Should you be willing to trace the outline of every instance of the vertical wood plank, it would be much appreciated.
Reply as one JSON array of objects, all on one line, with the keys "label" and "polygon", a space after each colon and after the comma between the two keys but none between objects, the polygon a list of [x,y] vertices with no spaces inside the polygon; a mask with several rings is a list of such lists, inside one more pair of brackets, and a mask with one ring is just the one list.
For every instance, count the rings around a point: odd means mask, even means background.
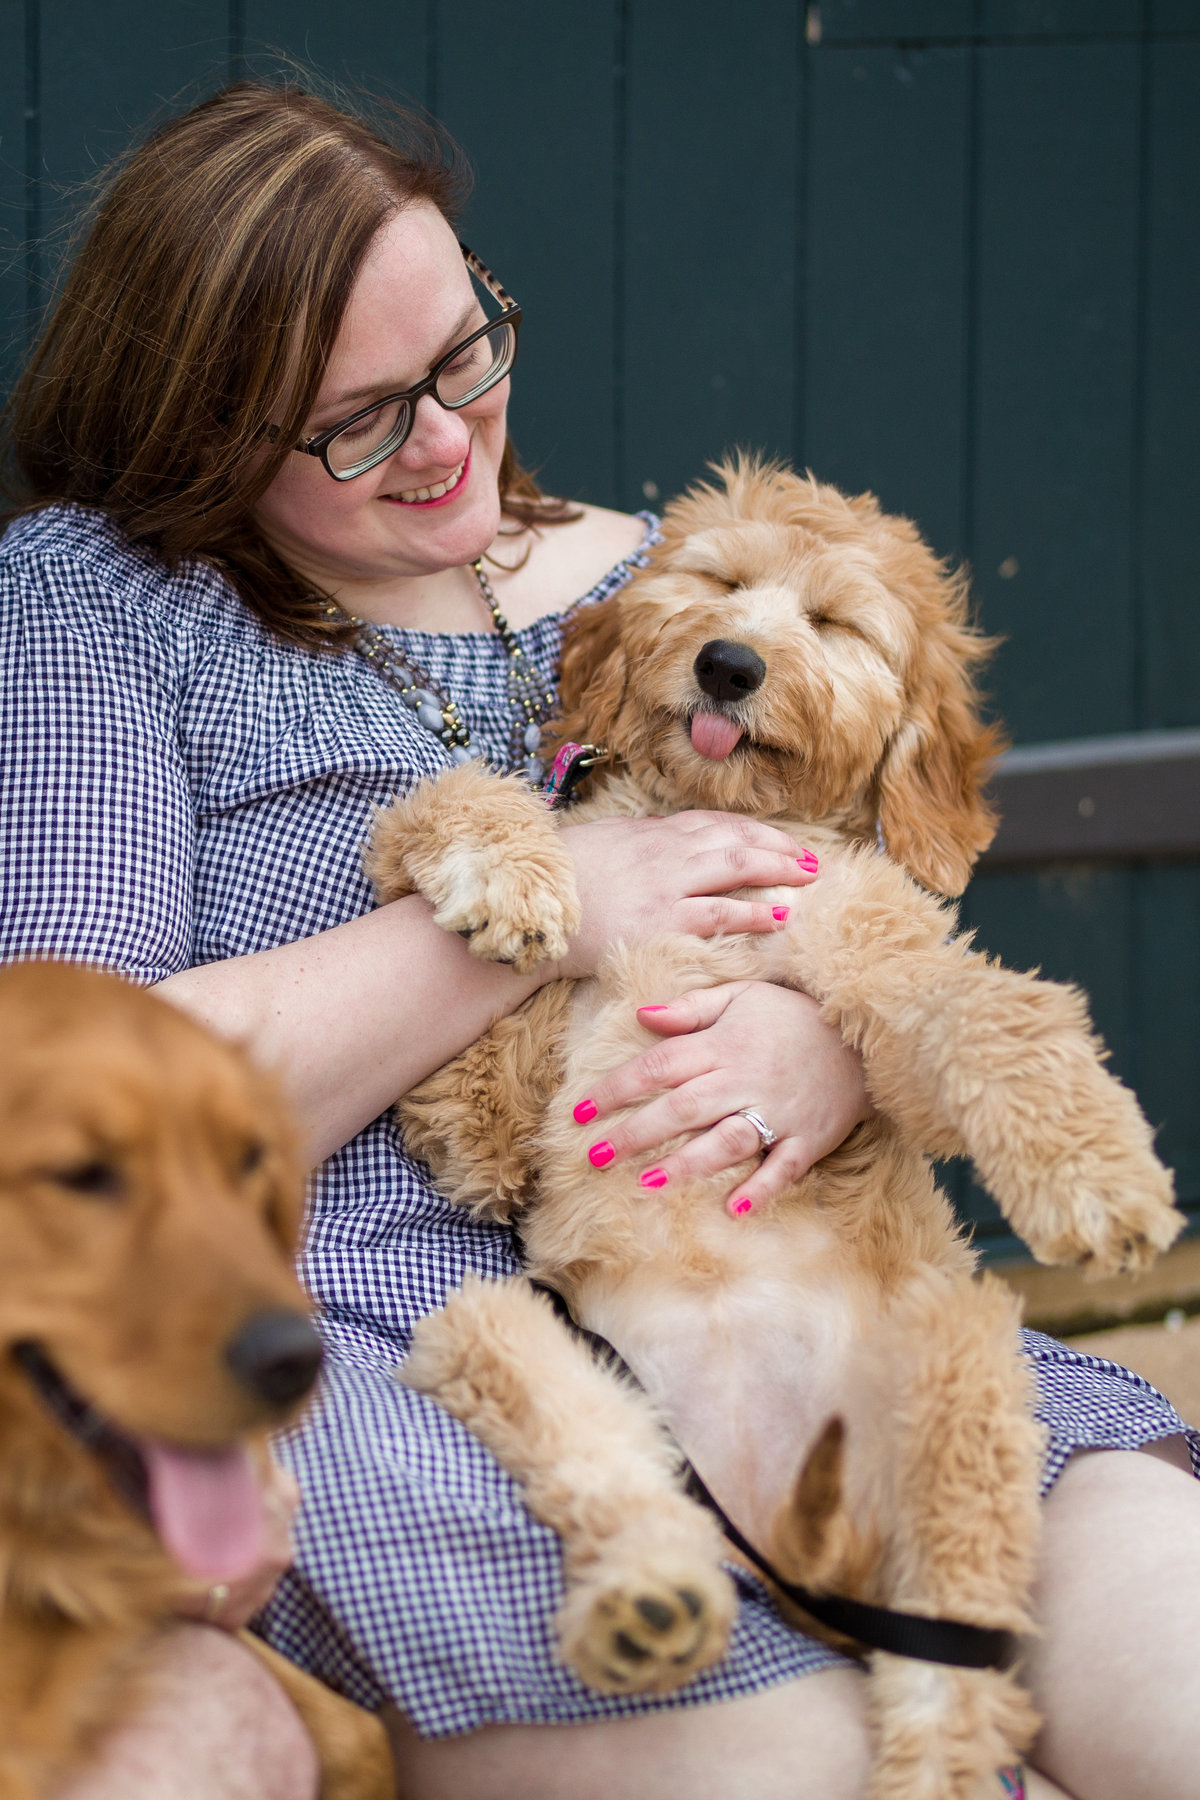
[{"label": "vertical wood plank", "polygon": [[228,51],[228,11],[226,0],[175,0],[169,9],[148,8],[142,0],[109,0],[99,8],[84,0],[41,0],[41,129],[43,213],[47,235],[47,286],[52,283],[70,246],[70,232],[97,174],[151,125],[225,80]]},{"label": "vertical wood plank", "polygon": [[1142,27],[1143,0],[983,0],[981,11],[981,35],[988,38],[1016,37],[1079,38],[1123,35],[1136,38]]},{"label": "vertical wood plank", "polygon": [[1132,595],[1131,515],[1136,357],[1140,63],[1121,46],[1093,45],[983,48],[979,117],[978,286],[972,553],[987,626],[1009,636],[992,677],[999,708],[1018,738],[1039,741],[1132,729],[1136,722],[1136,653]]},{"label": "vertical wood plank", "polygon": [[827,43],[851,40],[865,43],[882,41],[897,43],[902,40],[960,40],[971,35],[972,10],[968,0],[822,0],[814,10],[819,14],[820,42]]},{"label": "vertical wood plank", "polygon": [[1151,45],[1149,52],[1149,158],[1145,324],[1144,416],[1141,421],[1140,567],[1145,644],[1144,723],[1154,726],[1182,726],[1200,723],[1200,587],[1196,549],[1200,502],[1200,56],[1200,43]]},{"label": "vertical wood plank", "polygon": [[888,509],[912,515],[941,553],[960,552],[963,498],[969,62],[966,50],[852,49],[813,50],[811,57],[804,357],[805,415],[801,459],[817,473],[853,491],[871,487]]},{"label": "vertical wood plank", "polygon": [[799,9],[776,0],[738,11],[717,0],[640,0],[630,15],[625,262],[624,472],[620,492],[627,506],[674,493],[702,472],[705,461],[740,443],[786,456],[793,454],[797,300],[796,283]]},{"label": "vertical wood plank", "polygon": [[1136,1083],[1140,1101],[1151,1123],[1159,1128],[1158,1150],[1164,1161],[1174,1169],[1179,1200],[1200,1220],[1200,1107],[1197,1103],[1197,1074],[1200,1069],[1200,864],[1149,869],[1140,872],[1136,890],[1136,979],[1132,996],[1137,1044]]},{"label": "vertical wood plank", "polygon": [[13,4],[0,11],[0,398],[7,394],[24,347],[27,273],[25,248],[27,233],[26,125],[25,113],[28,58],[35,47],[26,43],[26,21],[35,9]]},{"label": "vertical wood plank", "polygon": [[613,259],[619,174],[616,129],[618,15],[610,0],[581,9],[564,9],[553,0],[526,0],[519,30],[499,29],[493,0],[460,0],[444,11],[438,58],[439,114],[469,152],[477,182],[463,233],[524,306],[519,362],[514,379],[510,426],[524,461],[537,469],[545,489],[609,505],[617,503],[614,401],[616,284]]},{"label": "vertical wood plank", "polygon": [[436,104],[430,90],[432,72],[431,9],[427,0],[355,0],[353,5],[330,4],[327,0],[242,0],[244,28],[242,55],[247,71],[266,77],[280,68],[278,52],[334,83],[431,106]]},{"label": "vertical wood plank", "polygon": [[1195,35],[1200,34],[1200,9],[1195,0],[1147,0],[1150,16],[1150,28],[1153,34],[1184,33]]}]

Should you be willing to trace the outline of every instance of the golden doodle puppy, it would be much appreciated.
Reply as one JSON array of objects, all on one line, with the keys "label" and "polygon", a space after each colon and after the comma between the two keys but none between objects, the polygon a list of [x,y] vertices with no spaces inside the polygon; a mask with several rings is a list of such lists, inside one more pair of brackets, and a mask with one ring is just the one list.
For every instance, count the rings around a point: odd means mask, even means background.
[{"label": "golden doodle puppy", "polygon": [[[420,1328],[402,1377],[459,1416],[524,1484],[531,1509],[563,1536],[567,1593],[558,1623],[562,1656],[588,1684],[614,1692],[669,1690],[723,1654],[734,1603],[717,1524],[681,1492],[664,1421],[736,1525],[787,1580],[817,1592],[1020,1635],[1029,1630],[1041,1439],[1008,1291],[977,1270],[931,1171],[930,1158],[968,1154],[1012,1226],[1043,1262],[1086,1262],[1099,1273],[1143,1267],[1181,1228],[1169,1181],[1132,1095],[1107,1073],[1078,993],[995,965],[958,935],[951,905],[995,827],[980,787],[998,738],[979,718],[975,673],[990,648],[970,626],[964,580],[935,559],[910,522],[777,467],[743,459],[669,507],[652,567],[621,594],[581,615],[564,655],[560,736],[607,747],[575,818],[729,808],[774,821],[820,854],[820,879],[786,895],[791,917],[781,934],[705,941],[673,934],[611,956],[595,982],[550,985],[402,1103],[404,1128],[449,1195],[478,1210],[518,1217],[532,1275],[564,1295],[576,1320],[615,1345],[646,1391],[640,1396],[599,1369],[527,1284],[472,1284]],[[776,1201],[743,1218],[726,1212],[727,1177],[673,1183],[649,1199],[633,1167],[592,1168],[570,1102],[651,1042],[634,1009],[744,976],[803,988],[862,1053],[878,1115]],[[418,888],[479,954],[522,964],[559,955],[578,915],[569,865],[540,798],[468,764],[378,816],[367,861],[381,900]],[[951,1667],[877,1649],[869,1658],[875,1800],[992,1800],[998,1768],[1016,1760],[1038,1723],[1012,1667]]]},{"label": "golden doodle puppy", "polygon": [[[316,1380],[322,1354],[292,1262],[302,1211],[302,1184],[293,1131],[274,1086],[240,1055],[160,1000],[117,979],[67,964],[27,963],[0,969],[0,1633],[0,1797],[36,1800],[76,1767],[137,1700],[139,1681],[186,1591],[245,1575],[259,1562],[265,1527],[259,1474],[268,1430],[293,1422]],[[245,1634],[285,1686],[317,1742],[325,1800],[387,1800],[395,1790],[381,1726]]]}]

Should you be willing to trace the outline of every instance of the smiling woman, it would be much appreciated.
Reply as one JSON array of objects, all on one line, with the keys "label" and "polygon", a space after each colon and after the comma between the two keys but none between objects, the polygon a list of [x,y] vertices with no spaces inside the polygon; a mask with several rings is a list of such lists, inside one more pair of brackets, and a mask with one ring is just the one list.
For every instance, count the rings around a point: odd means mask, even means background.
[{"label": "smiling woman", "polygon": [[[504,337],[492,352],[481,302],[472,292],[470,267],[443,216],[433,205],[417,202],[381,227],[363,262],[299,447],[321,459],[285,462],[255,507],[256,524],[282,561],[325,591],[336,588],[341,607],[382,624],[421,625],[441,615],[435,595],[426,589],[426,609],[415,617],[406,589],[397,593],[394,581],[458,570],[496,537],[501,522],[500,473],[506,446],[507,375],[516,351],[515,328],[506,321],[495,327]],[[380,394],[381,377],[388,388],[399,390],[367,413],[344,415],[357,399]]]},{"label": "smiling woman", "polygon": [[[296,88],[243,84],[210,98],[134,152],[112,179],[12,403],[6,461],[13,519],[0,547],[0,953],[88,960],[160,991],[279,1071],[315,1164],[302,1273],[319,1306],[328,1373],[321,1406],[279,1450],[304,1487],[296,1561],[257,1623],[279,1649],[390,1720],[413,1800],[469,1790],[481,1800],[559,1795],[566,1743],[579,1797],[753,1791],[757,1800],[848,1800],[860,1786],[865,1747],[858,1675],[843,1657],[784,1626],[757,1580],[738,1575],[740,1608],[729,1654],[676,1698],[595,1695],[554,1660],[551,1620],[561,1594],[561,1555],[494,1461],[445,1414],[392,1379],[414,1326],[470,1274],[512,1276],[522,1264],[511,1230],[452,1207],[399,1135],[390,1106],[556,976],[591,975],[611,947],[662,933],[778,932],[788,906],[745,890],[801,888],[820,876],[787,831],[723,811],[567,824],[558,837],[575,865],[581,918],[560,959],[528,971],[480,962],[413,894],[376,908],[360,859],[374,809],[468,755],[511,773],[531,768],[567,618],[623,588],[655,553],[657,522],[542,497],[505,437],[514,316],[502,287],[456,241],[463,177],[441,134],[403,115],[379,131]],[[869,1109],[859,1063],[805,995],[749,980],[641,1014],[643,1052],[592,1091],[593,1117],[620,1110],[604,1160],[650,1159],[646,1201],[686,1168],[763,1204],[834,1147]],[[311,1765],[280,1749],[277,1713],[246,1718],[246,1654],[232,1640],[197,1688],[193,1634],[141,1743],[96,1770],[88,1798],[234,1800],[311,1794]],[[1179,1429],[1173,1414],[1106,1377],[1105,1442],[1129,1446]],[[1046,1407],[1076,1420],[1093,1403],[1097,1373],[1059,1364]],[[267,1579],[213,1608],[230,1625],[270,1591]],[[746,1112],[775,1139],[746,1176]],[[1068,1743],[1089,1733],[1091,1719],[1078,1703],[1063,1713]]]},{"label": "smiling woman", "polygon": [[[359,857],[373,808],[466,752],[506,769],[533,765],[565,613],[616,591],[649,557],[655,523],[544,498],[515,461],[504,423],[519,309],[452,229],[464,177],[440,134],[402,115],[383,134],[297,90],[241,84],[169,125],[116,172],[13,401],[7,462],[13,519],[0,552],[4,702],[2,951],[88,959],[160,990],[279,1068],[317,1162],[304,1275],[321,1303],[330,1374],[325,1406],[284,1451],[306,1487],[298,1570],[277,1594],[264,1625],[279,1646],[370,1706],[397,1705],[431,1739],[504,1720],[571,1721],[612,1711],[554,1667],[548,1632],[559,1562],[498,1469],[450,1424],[390,1379],[412,1325],[471,1269],[500,1276],[519,1266],[507,1229],[468,1222],[437,1196],[384,1113],[389,1104],[557,972],[590,972],[609,944],[663,928],[776,932],[783,910],[730,891],[814,879],[785,833],[716,814],[565,830],[584,896],[583,918],[562,962],[525,974],[480,964],[412,898],[374,911]],[[740,994],[634,1084],[689,1108],[714,1169],[737,1164],[715,1126],[740,1105],[764,1107],[781,1141],[755,1177],[765,1191],[782,1179],[778,1157],[812,1159],[847,1131],[865,1104],[860,1069],[800,995],[766,1033],[753,995]],[[156,1793],[274,1792],[294,1757],[239,1736],[248,1773],[226,1755],[180,1755],[186,1720],[158,1733]],[[835,1659],[783,1630],[753,1592],[748,1652],[719,1673],[711,1694],[734,1695]],[[505,1791],[526,1791],[527,1752],[494,1760]],[[128,1758],[115,1752],[95,1791],[131,1794]],[[249,1584],[210,1609],[227,1625],[252,1609]],[[240,1705],[236,1655],[215,1706]],[[809,1085],[782,1078],[779,1051],[810,1068]],[[171,1712],[193,1705],[187,1685],[172,1687]]]}]

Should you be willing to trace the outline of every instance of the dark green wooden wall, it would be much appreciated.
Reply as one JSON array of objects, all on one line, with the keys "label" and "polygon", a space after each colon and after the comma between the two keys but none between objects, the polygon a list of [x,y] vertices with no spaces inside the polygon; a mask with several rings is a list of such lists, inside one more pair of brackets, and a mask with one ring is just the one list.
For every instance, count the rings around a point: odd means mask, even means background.
[{"label": "dark green wooden wall", "polygon": [[[1200,615],[1196,605],[1200,462],[1200,0],[761,0],[742,8],[718,0],[353,0],[5,0],[0,10],[0,337],[10,364],[42,304],[80,182],[154,115],[284,51],[337,79],[409,94],[439,114],[461,139],[479,172],[465,233],[527,307],[514,421],[520,443],[551,488],[633,508],[669,495],[733,442],[765,447],[915,516],[938,547],[971,560],[985,624],[1008,635],[993,678],[997,704],[1021,743],[1200,723]],[[964,909],[989,948],[1086,985],[1118,1068],[1137,1088],[1200,1221],[1200,865],[1104,865],[980,875]],[[963,1193],[996,1251],[1008,1248],[985,1202]]]}]

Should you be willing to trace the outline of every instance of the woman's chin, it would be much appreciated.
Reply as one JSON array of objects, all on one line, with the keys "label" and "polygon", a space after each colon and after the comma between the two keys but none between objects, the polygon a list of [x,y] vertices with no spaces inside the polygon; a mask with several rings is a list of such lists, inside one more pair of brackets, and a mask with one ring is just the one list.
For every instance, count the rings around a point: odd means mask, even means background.
[{"label": "woman's chin", "polygon": [[406,512],[389,510],[390,535],[396,540],[402,540],[404,552],[432,571],[471,564],[490,549],[499,529],[501,517],[498,495],[488,504],[474,504],[460,511],[448,510],[413,520]]}]

